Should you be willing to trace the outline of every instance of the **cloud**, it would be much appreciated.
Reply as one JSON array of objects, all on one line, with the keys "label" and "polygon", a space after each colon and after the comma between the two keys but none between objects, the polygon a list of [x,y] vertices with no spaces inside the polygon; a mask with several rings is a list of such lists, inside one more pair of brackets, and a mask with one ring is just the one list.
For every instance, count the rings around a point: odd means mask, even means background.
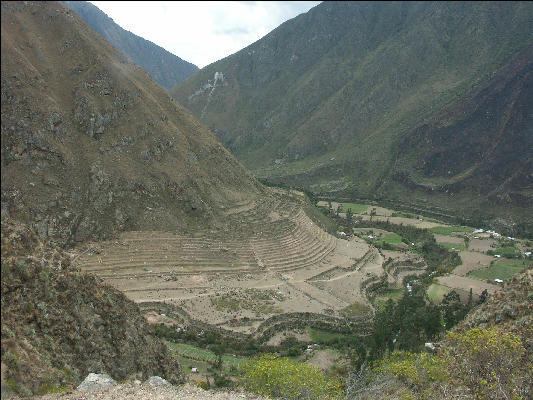
[{"label": "cloud", "polygon": [[320,2],[314,1],[299,2],[295,1],[280,2],[260,1],[248,2],[244,1],[220,2],[216,1],[170,2],[155,1],[149,2],[142,1],[128,2],[106,1],[91,2],[102,10],[123,28],[157,44],[183,59],[202,67],[236,52],[261,38],[283,22],[308,10]]}]

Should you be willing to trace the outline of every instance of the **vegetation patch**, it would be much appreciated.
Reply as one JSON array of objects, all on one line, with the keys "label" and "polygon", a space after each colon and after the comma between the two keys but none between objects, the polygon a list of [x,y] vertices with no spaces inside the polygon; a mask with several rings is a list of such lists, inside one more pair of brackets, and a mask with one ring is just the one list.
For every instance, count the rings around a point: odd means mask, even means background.
[{"label": "vegetation patch", "polygon": [[440,242],[439,245],[449,250],[462,251],[466,250],[466,248],[464,244],[462,243],[452,243]]},{"label": "vegetation patch", "polygon": [[367,212],[370,207],[370,205],[354,203],[342,203],[342,205],[340,208],[339,212],[345,213],[349,209],[351,209],[352,213],[355,214],[363,214]]},{"label": "vegetation patch", "polygon": [[445,295],[449,293],[452,289],[448,287],[438,284],[433,283],[428,287],[427,292],[429,299],[433,301],[433,302],[440,303]]},{"label": "vegetation patch", "polygon": [[436,226],[438,227],[429,228],[428,230],[433,233],[435,234],[446,235],[450,236],[454,233],[472,233],[474,230],[474,228],[463,226]]},{"label": "vegetation patch", "polygon": [[507,245],[505,246],[501,246],[493,250],[491,250],[487,251],[487,254],[492,255],[500,255],[501,257],[510,258],[520,258],[521,254],[519,250],[516,246],[512,245]]},{"label": "vegetation patch", "polygon": [[329,378],[321,370],[306,363],[297,362],[293,361],[288,358],[277,358],[271,354],[266,354],[258,358],[255,358],[243,366],[243,384],[246,389],[259,394],[267,396],[278,397],[285,399],[339,399],[343,398],[342,384],[337,379]]},{"label": "vegetation patch", "polygon": [[309,330],[309,335],[312,341],[318,344],[328,345],[332,345],[345,340],[347,335],[341,333],[335,332],[331,332],[323,330],[311,328]]},{"label": "vegetation patch", "polygon": [[259,316],[267,314],[277,314],[282,313],[283,310],[279,307],[275,306],[275,300],[282,301],[284,296],[273,290],[246,289],[242,292],[230,292],[229,294],[219,295],[210,299],[212,305],[219,311],[236,312],[242,310],[248,310],[254,312],[256,316]]},{"label": "vegetation patch", "polygon": [[[192,359],[205,362],[212,364],[216,363],[219,357],[220,356],[213,351],[188,344],[182,343],[176,343],[169,341],[165,341],[168,346],[177,354],[186,358]],[[221,357],[223,367],[229,368],[234,367],[238,367],[248,360],[247,359],[233,356],[228,354],[222,354]]]},{"label": "vegetation patch", "polygon": [[402,237],[399,235],[395,233],[387,233],[381,237],[381,240],[384,242],[392,244],[397,244],[402,242]]},{"label": "vegetation patch", "polygon": [[341,310],[340,311],[341,314],[346,317],[352,317],[364,315],[370,313],[371,311],[370,307],[364,304],[357,302],[355,302]]},{"label": "vegetation patch", "polygon": [[508,264],[497,262],[492,262],[489,267],[473,271],[468,274],[468,276],[480,279],[487,280],[501,279],[505,281],[509,280],[515,275],[522,271],[525,267],[525,262],[521,263],[513,264]]}]

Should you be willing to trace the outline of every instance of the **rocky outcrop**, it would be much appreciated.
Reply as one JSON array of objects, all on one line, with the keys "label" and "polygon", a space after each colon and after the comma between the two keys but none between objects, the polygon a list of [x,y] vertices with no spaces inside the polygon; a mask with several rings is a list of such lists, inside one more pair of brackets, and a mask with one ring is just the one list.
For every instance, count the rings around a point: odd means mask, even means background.
[{"label": "rocky outcrop", "polygon": [[184,379],[180,365],[171,357],[165,344],[151,335],[150,330],[138,307],[119,292],[103,284],[98,278],[81,273],[71,266],[71,256],[62,250],[40,240],[38,234],[26,226],[2,218],[2,267],[1,282],[2,304],[2,394],[12,392],[20,394],[43,393],[65,386],[78,385],[88,374],[92,373],[81,386],[88,389],[96,382],[101,382],[95,374],[109,374],[113,379],[122,380],[129,378],[144,379],[157,375],[177,384]]}]

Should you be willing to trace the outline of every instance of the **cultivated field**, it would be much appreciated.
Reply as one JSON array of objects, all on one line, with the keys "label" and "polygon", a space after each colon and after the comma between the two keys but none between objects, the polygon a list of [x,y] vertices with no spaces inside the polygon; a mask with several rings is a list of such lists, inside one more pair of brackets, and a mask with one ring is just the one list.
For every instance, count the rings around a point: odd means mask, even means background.
[{"label": "cultivated field", "polygon": [[[84,271],[96,274],[138,303],[163,302],[179,306],[194,319],[240,333],[251,333],[267,318],[284,313],[305,312],[329,315],[341,315],[342,310],[356,303],[367,310],[372,309],[364,293],[364,283],[378,278],[383,272],[384,257],[380,251],[357,237],[348,240],[336,238],[322,230],[306,215],[296,197],[291,198],[279,191],[267,199],[240,205],[227,211],[226,230],[198,232],[191,237],[170,232],[126,232],[115,240],[91,245],[76,261]],[[402,265],[406,271],[411,261],[415,269],[420,269],[420,259],[404,259]],[[403,273],[392,271],[389,278],[392,282],[402,277]],[[156,316],[152,314],[148,318],[155,320]]]}]

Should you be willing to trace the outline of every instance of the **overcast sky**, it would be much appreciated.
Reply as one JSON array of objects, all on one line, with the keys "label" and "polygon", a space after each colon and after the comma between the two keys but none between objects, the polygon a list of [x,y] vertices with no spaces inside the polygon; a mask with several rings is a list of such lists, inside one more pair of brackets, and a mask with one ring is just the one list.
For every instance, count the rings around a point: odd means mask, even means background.
[{"label": "overcast sky", "polygon": [[165,2],[161,1],[90,1],[104,12],[123,28],[153,42],[179,57],[196,65],[201,68],[238,51],[261,38],[285,21],[305,12],[320,3],[319,1],[206,1],[199,2],[187,1]]}]

